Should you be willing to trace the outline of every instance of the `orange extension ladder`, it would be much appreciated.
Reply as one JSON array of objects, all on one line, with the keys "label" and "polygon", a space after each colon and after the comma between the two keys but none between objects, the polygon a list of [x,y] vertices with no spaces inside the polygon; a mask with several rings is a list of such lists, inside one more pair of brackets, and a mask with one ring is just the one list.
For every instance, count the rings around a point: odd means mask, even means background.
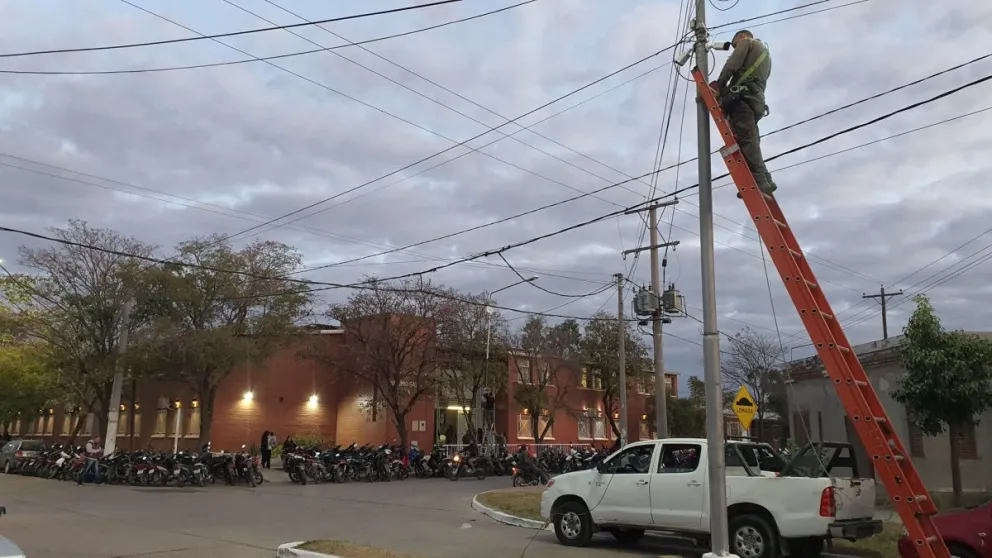
[{"label": "orange extension ladder", "polygon": [[756,182],[744,159],[730,126],[711,88],[698,68],[694,68],[692,74],[700,94],[717,126],[724,142],[720,153],[798,312],[850,419],[907,530],[920,558],[950,558],[950,553],[935,527],[932,518],[937,510],[892,425],[860,362],[836,318],[775,198],[758,190]]}]

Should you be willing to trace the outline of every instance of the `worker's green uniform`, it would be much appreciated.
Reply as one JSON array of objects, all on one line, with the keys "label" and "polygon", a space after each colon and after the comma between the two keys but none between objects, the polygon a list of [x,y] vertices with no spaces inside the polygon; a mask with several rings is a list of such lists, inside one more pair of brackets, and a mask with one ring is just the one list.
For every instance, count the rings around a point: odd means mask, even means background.
[{"label": "worker's green uniform", "polygon": [[[766,45],[754,38],[746,38],[740,41],[726,62],[717,80],[721,99],[736,90],[740,91],[742,102],[737,103],[728,116],[742,153],[760,189],[768,194],[777,188],[766,168],[760,147],[760,135],[757,123],[766,114],[765,91],[771,72],[771,57]],[[747,73],[742,81],[739,77]]]}]

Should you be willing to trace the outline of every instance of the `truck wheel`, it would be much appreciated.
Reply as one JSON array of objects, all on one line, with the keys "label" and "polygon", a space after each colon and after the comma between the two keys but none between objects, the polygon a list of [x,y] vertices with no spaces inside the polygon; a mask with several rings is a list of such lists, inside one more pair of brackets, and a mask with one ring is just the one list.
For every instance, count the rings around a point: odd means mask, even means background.
[{"label": "truck wheel", "polygon": [[824,539],[821,537],[806,537],[808,538],[789,539],[788,541],[790,556],[806,558],[818,558],[822,554],[824,547]]},{"label": "truck wheel", "polygon": [[582,503],[570,501],[555,507],[552,512],[552,520],[559,543],[566,546],[582,547],[588,545],[593,535],[593,525],[589,511]]},{"label": "truck wheel", "polygon": [[949,551],[952,557],[953,558],[979,558],[979,554],[969,548],[958,545],[951,544],[953,545],[949,545]]},{"label": "truck wheel", "polygon": [[730,547],[731,553],[735,554],[741,558],[773,558],[778,555],[774,530],[766,519],[758,515],[746,514],[734,517],[729,521]]},{"label": "truck wheel", "polygon": [[615,528],[610,530],[610,532],[619,543],[626,545],[633,545],[639,542],[644,537],[645,533],[645,529],[627,529]]}]

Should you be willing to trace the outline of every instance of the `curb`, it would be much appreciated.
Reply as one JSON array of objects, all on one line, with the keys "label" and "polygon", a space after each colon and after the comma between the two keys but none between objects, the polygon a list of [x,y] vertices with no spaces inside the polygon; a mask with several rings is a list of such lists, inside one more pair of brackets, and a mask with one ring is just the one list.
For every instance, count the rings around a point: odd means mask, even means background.
[{"label": "curb", "polygon": [[471,507],[475,510],[489,517],[499,523],[517,527],[525,528],[535,530],[543,530],[550,531],[554,529],[549,522],[540,521],[523,518],[511,515],[488,507],[480,503],[477,495],[472,500]]},{"label": "curb", "polygon": [[304,541],[281,544],[277,549],[276,558],[341,558],[339,556],[322,553],[296,549],[296,547],[304,543]]}]

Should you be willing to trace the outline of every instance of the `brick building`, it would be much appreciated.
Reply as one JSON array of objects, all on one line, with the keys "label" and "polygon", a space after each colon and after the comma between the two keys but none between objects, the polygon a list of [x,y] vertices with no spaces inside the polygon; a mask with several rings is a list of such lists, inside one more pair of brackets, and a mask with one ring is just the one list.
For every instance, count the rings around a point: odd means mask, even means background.
[{"label": "brick building", "polygon": [[[371,387],[328,364],[299,356],[302,349],[315,341],[333,351],[348,341],[344,329],[311,329],[264,362],[250,364],[232,372],[221,384],[215,399],[210,438],[213,449],[237,450],[241,445],[258,446],[263,430],[273,430],[278,437],[312,435],[334,443],[390,443],[399,439],[390,411],[370,412]],[[170,450],[178,437],[179,449],[195,450],[207,441],[201,434],[202,406],[185,383],[152,379],[140,379],[126,384],[119,412],[118,447],[126,449],[152,448]],[[557,386],[544,384],[550,400],[560,399],[553,425],[542,442],[560,444],[612,444],[613,435],[603,402],[602,382],[596,371],[567,363],[555,376]],[[515,403],[514,392],[522,384],[537,384],[539,371],[529,371],[525,360],[509,358],[508,385],[497,390],[495,401],[495,430],[505,433],[510,444],[535,442],[529,410]],[[408,440],[428,449],[449,424],[457,425],[458,440],[465,431],[464,411],[444,399],[429,394],[419,399],[405,420]],[[44,410],[40,416],[8,425],[10,434],[39,438],[49,443],[65,442],[81,417],[71,408]],[[652,385],[632,385],[628,397],[628,421],[631,440],[648,439],[646,402],[653,390]],[[93,412],[82,418],[77,444],[97,433],[99,422]],[[666,377],[669,395],[677,395],[677,375],[669,373]],[[542,431],[550,418],[548,414],[539,419]]]}]

